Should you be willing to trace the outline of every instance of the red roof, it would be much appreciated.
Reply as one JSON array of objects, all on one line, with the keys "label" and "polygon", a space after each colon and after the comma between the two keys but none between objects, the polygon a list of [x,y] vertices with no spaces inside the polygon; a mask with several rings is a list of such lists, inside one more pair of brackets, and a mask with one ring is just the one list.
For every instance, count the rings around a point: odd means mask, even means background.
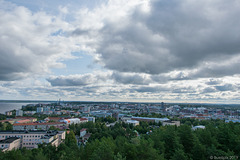
[{"label": "red roof", "polygon": [[24,120],[20,120],[15,123],[24,123],[31,122],[31,120],[27,119],[22,119]]},{"label": "red roof", "polygon": [[89,120],[87,118],[80,118],[79,117],[80,121]]},{"label": "red roof", "polygon": [[84,128],[79,131],[81,132],[86,131],[88,129]]},{"label": "red roof", "polygon": [[11,119],[7,119],[9,120],[0,120],[1,124],[3,122],[4,123],[5,122],[14,121]]},{"label": "red roof", "polygon": [[33,125],[53,125],[62,124],[66,124],[63,122],[53,122],[49,123],[16,123],[12,125],[15,126],[20,126]]}]

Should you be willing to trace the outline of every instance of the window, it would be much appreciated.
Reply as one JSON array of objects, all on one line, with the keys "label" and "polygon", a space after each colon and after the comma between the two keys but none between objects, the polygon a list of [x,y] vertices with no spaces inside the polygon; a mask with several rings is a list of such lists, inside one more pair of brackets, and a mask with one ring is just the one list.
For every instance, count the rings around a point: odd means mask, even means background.
[{"label": "window", "polygon": [[25,143],[22,144],[25,145]]}]

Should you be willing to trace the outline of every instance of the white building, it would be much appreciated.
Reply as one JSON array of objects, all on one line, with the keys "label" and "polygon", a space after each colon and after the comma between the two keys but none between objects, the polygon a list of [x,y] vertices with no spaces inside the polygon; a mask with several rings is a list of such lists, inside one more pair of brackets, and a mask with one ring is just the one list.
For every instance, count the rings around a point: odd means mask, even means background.
[{"label": "white building", "polygon": [[73,118],[69,119],[65,119],[59,121],[61,122],[65,122],[64,123],[69,125],[72,124],[76,124],[81,123],[80,119],[78,118]]},{"label": "white building", "polygon": [[42,113],[43,111],[43,107],[38,107],[37,109],[37,113]]},{"label": "white building", "polygon": [[205,129],[205,126],[199,125],[200,126],[196,126],[192,127],[192,130],[201,129]]},{"label": "white building", "polygon": [[86,135],[87,131],[87,130],[88,129],[84,128],[80,130],[80,137],[84,137],[82,136]]},{"label": "white building", "polygon": [[0,140],[5,140],[12,137],[16,138],[15,137],[20,139],[20,144],[21,142],[20,148],[25,147],[29,149],[36,148],[38,147],[38,144],[45,143],[50,143],[53,145],[58,146],[64,140],[66,135],[65,131],[45,131],[41,130],[43,131],[0,131]]},{"label": "white building", "polygon": [[162,124],[164,126],[169,125],[173,125],[180,126],[180,121],[163,121]]},{"label": "white building", "polygon": [[86,118],[87,120],[92,122],[95,123],[95,117],[83,117],[81,118]]},{"label": "white building", "polygon": [[10,151],[14,149],[19,149],[21,145],[21,139],[17,137],[12,137],[8,138],[0,140],[0,148],[3,152],[8,151]]},{"label": "white building", "polygon": [[85,113],[90,113],[90,107],[88,106],[84,106],[83,111]]},{"label": "white building", "polygon": [[16,110],[16,116],[23,116],[23,111],[21,110]]},{"label": "white building", "polygon": [[133,126],[135,126],[139,125],[139,121],[135,120],[127,120],[126,123],[129,124],[133,124]]}]

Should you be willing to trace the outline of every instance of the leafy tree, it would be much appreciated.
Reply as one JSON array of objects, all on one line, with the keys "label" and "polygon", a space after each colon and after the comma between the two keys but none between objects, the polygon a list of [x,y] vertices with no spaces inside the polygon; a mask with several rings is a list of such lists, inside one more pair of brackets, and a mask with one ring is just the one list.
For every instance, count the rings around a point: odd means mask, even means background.
[{"label": "leafy tree", "polygon": [[113,159],[114,155],[115,144],[113,143],[113,139],[109,138],[102,138],[99,145],[93,152],[93,153],[90,158],[92,160],[108,160]]},{"label": "leafy tree", "polygon": [[76,146],[77,145],[77,141],[75,135],[73,131],[70,131],[69,134],[66,135],[65,144],[68,146]]},{"label": "leafy tree", "polygon": [[194,145],[191,151],[192,155],[192,159],[195,160],[203,160],[207,158],[205,158],[206,156],[206,150],[205,146],[201,144],[196,136],[194,136]]},{"label": "leafy tree", "polygon": [[170,159],[173,154],[174,154],[177,149],[182,149],[183,146],[179,143],[179,137],[178,137],[176,132],[174,126],[167,126],[166,129],[162,130],[163,132],[162,139],[164,143],[165,150],[165,154],[164,155],[166,159]]},{"label": "leafy tree", "polygon": [[126,157],[123,157],[118,151],[117,155],[114,155],[114,160],[126,160]]},{"label": "leafy tree", "polygon": [[183,150],[181,149],[177,149],[174,153],[172,157],[171,156],[171,160],[187,160],[188,159]]},{"label": "leafy tree", "polygon": [[190,126],[186,125],[181,125],[178,129],[178,135],[180,139],[180,143],[183,145],[185,153],[190,153],[192,148],[193,148],[193,141],[194,137],[193,139],[193,134],[191,129]]},{"label": "leafy tree", "polygon": [[159,155],[157,150],[153,148],[153,141],[151,139],[145,140],[146,139],[141,139],[141,141],[139,145],[137,147],[137,158],[140,160],[144,160],[148,159],[151,160],[155,160],[159,159]]}]

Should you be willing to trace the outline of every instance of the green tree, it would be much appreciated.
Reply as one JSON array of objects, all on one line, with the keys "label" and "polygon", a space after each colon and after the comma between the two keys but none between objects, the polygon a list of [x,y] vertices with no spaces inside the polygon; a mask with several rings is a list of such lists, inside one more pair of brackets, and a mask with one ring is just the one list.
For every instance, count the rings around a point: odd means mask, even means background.
[{"label": "green tree", "polygon": [[113,159],[114,155],[115,144],[113,143],[113,139],[109,138],[102,138],[99,145],[94,151],[90,158],[92,160],[109,160]]},{"label": "green tree", "polygon": [[192,148],[193,148],[193,141],[194,137],[193,139],[193,134],[190,126],[186,125],[180,125],[182,126],[178,127],[178,135],[180,138],[180,143],[183,145],[185,153],[190,153]]},{"label": "green tree", "polygon": [[177,149],[174,153],[172,157],[171,156],[171,160],[187,160],[188,159],[183,150],[181,149]]},{"label": "green tree", "polygon": [[118,151],[117,155],[114,155],[114,160],[126,160],[126,157],[123,157]]}]

